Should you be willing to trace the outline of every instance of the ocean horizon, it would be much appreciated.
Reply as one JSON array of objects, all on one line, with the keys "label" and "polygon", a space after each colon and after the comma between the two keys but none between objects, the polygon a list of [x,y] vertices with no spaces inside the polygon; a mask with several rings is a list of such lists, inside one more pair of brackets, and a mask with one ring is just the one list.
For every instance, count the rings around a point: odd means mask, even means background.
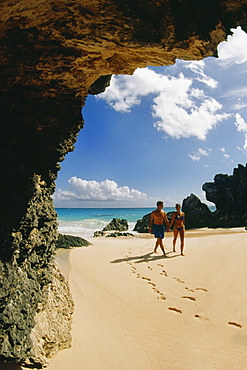
[{"label": "ocean horizon", "polygon": [[[139,207],[134,208],[55,208],[58,215],[58,222],[59,224],[58,231],[63,234],[67,234],[75,236],[79,236],[85,238],[92,238],[95,231],[101,230],[114,218],[125,219],[128,221],[129,227],[128,232],[133,232],[133,229],[138,219],[140,219],[145,215],[151,212],[155,207]],[[165,212],[175,211],[175,207],[164,207]]]}]

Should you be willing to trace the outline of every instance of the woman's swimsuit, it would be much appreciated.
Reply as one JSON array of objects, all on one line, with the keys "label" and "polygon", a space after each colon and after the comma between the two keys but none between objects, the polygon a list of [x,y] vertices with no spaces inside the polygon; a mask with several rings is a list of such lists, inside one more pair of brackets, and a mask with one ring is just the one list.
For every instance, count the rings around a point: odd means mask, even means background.
[{"label": "woman's swimsuit", "polygon": [[[177,214],[175,218],[175,220],[184,220],[184,216],[182,216],[184,215],[180,216]],[[184,227],[185,226],[179,227],[175,226],[178,231],[181,231]]]}]

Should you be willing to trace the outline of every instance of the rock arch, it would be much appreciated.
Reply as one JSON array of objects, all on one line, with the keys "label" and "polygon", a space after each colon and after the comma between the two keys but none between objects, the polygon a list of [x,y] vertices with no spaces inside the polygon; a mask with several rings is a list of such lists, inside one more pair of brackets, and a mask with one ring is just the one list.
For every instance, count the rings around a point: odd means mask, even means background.
[{"label": "rock arch", "polygon": [[[215,56],[218,43],[226,39],[231,27],[240,26],[247,31],[247,1],[229,0],[220,1],[210,0],[151,0],[147,1],[115,0],[3,0],[1,4],[0,27],[0,113],[0,166],[1,170],[0,183],[0,296],[1,300],[0,317],[0,360],[13,361],[20,364],[43,366],[47,357],[70,344],[69,330],[60,335],[58,340],[53,339],[48,329],[41,339],[38,327],[39,316],[46,319],[59,332],[63,321],[68,328],[71,318],[72,304],[66,283],[53,263],[54,244],[57,234],[57,221],[51,197],[55,187],[54,183],[59,169],[59,164],[73,147],[78,133],[83,126],[81,111],[88,93],[97,93],[104,90],[111,74],[131,74],[138,67],[166,65],[174,63],[176,59],[198,60],[210,56]],[[66,313],[64,317],[52,317],[54,302],[63,306],[67,300]]]}]

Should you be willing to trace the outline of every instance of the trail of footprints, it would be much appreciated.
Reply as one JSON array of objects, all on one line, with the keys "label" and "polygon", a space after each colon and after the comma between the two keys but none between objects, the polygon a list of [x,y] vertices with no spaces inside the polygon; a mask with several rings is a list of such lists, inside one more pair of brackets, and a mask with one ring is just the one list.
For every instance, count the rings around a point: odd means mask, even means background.
[{"label": "trail of footprints", "polygon": [[[151,278],[143,276],[140,275],[137,271],[136,267],[132,263],[128,261],[127,264],[131,265],[131,271],[135,274],[137,278],[141,278],[142,280],[147,282],[148,285],[150,285],[154,293],[157,294],[157,299],[166,301],[166,297],[164,295],[161,291],[157,289],[156,284],[152,282]],[[206,293],[208,292],[208,290],[204,288],[198,287],[194,289],[191,289],[187,286],[183,288],[188,292],[186,293],[195,293],[196,291],[200,291]],[[191,294],[181,295],[181,299],[184,299],[192,302],[196,302],[196,297]],[[167,272],[165,271],[164,266],[164,265],[159,263],[156,265],[162,269],[160,273],[159,272],[160,275],[165,277],[169,277]],[[172,307],[168,306],[168,310],[174,312],[178,314],[182,314],[182,310],[176,307]],[[233,326],[237,328],[242,328],[242,325],[236,322],[232,321],[228,321],[228,326]],[[202,321],[209,321],[209,319],[205,317],[195,314],[194,317],[199,320]],[[170,277],[180,284],[184,284],[186,283],[182,280],[176,277]],[[147,269],[151,271],[153,269],[148,263],[147,268]],[[131,254],[130,250],[127,251]],[[126,257],[130,257],[128,256],[126,255]]]}]

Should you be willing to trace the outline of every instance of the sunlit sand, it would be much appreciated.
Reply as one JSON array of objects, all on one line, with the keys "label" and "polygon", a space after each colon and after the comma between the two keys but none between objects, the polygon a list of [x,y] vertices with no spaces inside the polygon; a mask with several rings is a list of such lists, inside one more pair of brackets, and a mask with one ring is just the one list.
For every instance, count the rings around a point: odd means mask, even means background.
[{"label": "sunlit sand", "polygon": [[247,231],[238,228],[225,230],[221,229],[213,230],[204,229],[187,231],[185,242],[185,257],[179,255],[179,242],[176,253],[172,253],[172,232],[165,239],[167,257],[163,256],[161,251],[157,254],[152,253],[155,240],[150,234],[137,238],[100,238],[92,240],[92,247],[73,249],[66,253],[58,253],[57,261],[69,282],[75,305],[72,334],[73,335],[72,348],[60,352],[50,360],[49,370],[126,370],[203,369],[246,369],[247,363],[247,278],[246,274],[247,252],[246,242]]}]

